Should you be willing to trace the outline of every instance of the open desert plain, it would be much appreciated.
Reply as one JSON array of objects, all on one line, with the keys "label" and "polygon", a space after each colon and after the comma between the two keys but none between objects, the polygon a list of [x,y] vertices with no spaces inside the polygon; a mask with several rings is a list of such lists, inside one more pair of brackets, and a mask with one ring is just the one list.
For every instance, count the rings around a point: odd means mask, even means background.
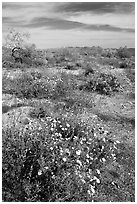
[{"label": "open desert plain", "polygon": [[[2,198],[4,202],[135,202],[135,48],[130,48],[125,46],[116,48],[103,48],[100,46],[68,46],[59,48],[39,49],[34,44],[30,46],[21,47],[23,35],[13,29],[7,37],[10,40],[2,48]],[[5,3],[3,6],[4,14],[6,8],[12,10],[16,9],[18,5]],[[8,18],[4,17],[3,25],[7,25]],[[63,19],[60,24],[56,21],[56,27],[63,25]],[[15,45],[11,47],[6,45],[12,44],[14,40]],[[105,6],[105,1],[104,4],[97,4],[97,6]],[[54,25],[53,18],[50,25]],[[93,10],[95,4],[90,7]],[[108,32],[109,26],[107,26],[106,32]],[[22,8],[26,8],[24,3]],[[130,34],[134,31],[130,29]],[[129,32],[129,30],[123,31],[122,32]],[[70,26],[70,23],[64,26]]]}]

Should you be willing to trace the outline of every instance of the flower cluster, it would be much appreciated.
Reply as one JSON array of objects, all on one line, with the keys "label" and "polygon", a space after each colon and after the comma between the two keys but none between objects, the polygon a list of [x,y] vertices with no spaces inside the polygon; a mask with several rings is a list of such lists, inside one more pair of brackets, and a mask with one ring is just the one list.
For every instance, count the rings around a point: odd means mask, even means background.
[{"label": "flower cluster", "polygon": [[[66,201],[94,201],[95,198],[104,182],[104,174],[107,170],[107,166],[112,163],[116,165],[118,157],[120,144],[120,141],[114,141],[110,139],[111,133],[107,132],[103,128],[99,128],[98,134],[95,129],[89,129],[84,123],[80,121],[76,123],[72,122],[64,117],[54,117],[47,116],[44,118],[39,118],[41,125],[42,126],[32,127],[33,124],[27,124],[23,132],[12,136],[4,137],[5,139],[3,144],[5,148],[3,153],[4,161],[3,165],[4,175],[3,173],[4,180],[14,180],[13,189],[18,195],[16,201]],[[16,189],[20,182],[22,191],[18,194]],[[116,180],[111,179],[111,184],[115,187],[117,183]],[[109,171],[114,175],[114,178],[119,174],[113,171]],[[10,165],[14,166],[14,169],[10,170]],[[7,185],[6,191],[7,193],[9,187]],[[11,192],[9,191],[11,196]]]}]

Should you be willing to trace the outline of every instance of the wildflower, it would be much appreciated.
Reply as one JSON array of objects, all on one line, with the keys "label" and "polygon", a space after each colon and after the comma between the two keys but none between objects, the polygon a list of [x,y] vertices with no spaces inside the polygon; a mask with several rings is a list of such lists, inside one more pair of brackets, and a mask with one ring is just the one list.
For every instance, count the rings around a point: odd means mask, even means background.
[{"label": "wildflower", "polygon": [[90,196],[91,194],[90,190],[89,189],[87,192]]},{"label": "wildflower", "polygon": [[95,191],[93,186],[91,185],[90,187],[93,195],[94,193],[95,195]]},{"label": "wildflower", "polygon": [[104,148],[104,146],[102,146],[102,151]]},{"label": "wildflower", "polygon": [[84,183],[85,183],[87,182],[83,179],[80,180]]},{"label": "wildflower", "polygon": [[107,160],[104,158],[102,158],[102,161],[105,162]]},{"label": "wildflower", "polygon": [[51,128],[51,131],[54,131],[54,128]]},{"label": "wildflower", "polygon": [[87,158],[91,158],[90,157],[87,153],[86,156]]},{"label": "wildflower", "polygon": [[38,175],[41,175],[42,173],[42,171],[40,169],[38,172]]},{"label": "wildflower", "polygon": [[95,175],[93,179],[96,180],[97,183],[100,183],[100,181]]},{"label": "wildflower", "polygon": [[98,136],[96,135],[98,134],[94,133],[94,137]]},{"label": "wildflower", "polygon": [[66,126],[69,127],[71,126],[67,123]]},{"label": "wildflower", "polygon": [[77,163],[81,166],[82,166],[82,164],[80,160],[76,160]]},{"label": "wildflower", "polygon": [[100,170],[96,169],[98,175],[99,173],[100,175]]},{"label": "wildflower", "polygon": [[86,162],[89,163],[89,161],[90,160],[86,159]]},{"label": "wildflower", "polygon": [[65,157],[61,159],[64,161],[65,163],[67,160]]},{"label": "wildflower", "polygon": [[76,153],[78,155],[82,154],[81,153],[81,150],[77,150]]}]

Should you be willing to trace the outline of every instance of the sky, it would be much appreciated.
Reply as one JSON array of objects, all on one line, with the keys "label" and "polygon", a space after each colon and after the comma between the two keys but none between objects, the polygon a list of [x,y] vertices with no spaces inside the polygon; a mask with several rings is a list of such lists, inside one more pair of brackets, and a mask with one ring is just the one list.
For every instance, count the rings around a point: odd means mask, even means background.
[{"label": "sky", "polygon": [[43,49],[50,48],[66,47],[70,46],[74,47],[93,46],[100,46],[104,48],[117,48],[126,46],[129,47],[135,47],[135,2],[2,2],[2,38],[4,44],[4,39],[10,29],[13,28],[21,32],[27,32],[31,34],[30,43],[35,43],[37,48]]}]

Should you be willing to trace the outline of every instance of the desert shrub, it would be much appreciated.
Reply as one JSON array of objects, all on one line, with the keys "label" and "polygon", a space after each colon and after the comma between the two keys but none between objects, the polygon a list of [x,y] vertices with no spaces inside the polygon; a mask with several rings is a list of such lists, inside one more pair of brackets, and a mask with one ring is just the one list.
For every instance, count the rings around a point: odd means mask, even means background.
[{"label": "desert shrub", "polygon": [[40,72],[36,71],[31,71],[31,76],[32,76],[34,80],[41,79],[42,78],[42,74]]},{"label": "desert shrub", "polygon": [[124,61],[125,62],[122,62],[119,64],[119,68],[127,68],[128,67],[128,63]]},{"label": "desert shrub", "polygon": [[77,70],[78,68],[77,64],[73,62],[67,62],[64,68],[68,70]]},{"label": "desert shrub", "polygon": [[5,76],[3,79],[3,92],[5,93],[14,94],[18,97],[25,98],[50,98],[55,99],[59,98],[64,97],[71,92],[72,89],[76,88],[75,81],[75,80],[66,74],[64,73],[62,73],[60,78],[54,80],[47,77],[45,77],[45,79],[40,78],[43,76],[38,72],[33,72],[30,74],[26,73],[20,74],[22,75],[18,78],[12,79]]},{"label": "desert shrub", "polygon": [[11,94],[15,94],[17,97],[30,98],[40,97],[42,95],[44,97],[47,92],[48,89],[47,88],[42,82],[35,81],[31,75],[24,73],[25,74],[20,74],[22,75],[18,78],[12,79],[7,79],[7,88],[6,86],[4,92]]},{"label": "desert shrub", "polygon": [[29,116],[33,118],[44,118],[46,115],[46,111],[45,111],[43,106],[37,108],[35,108],[30,112]]},{"label": "desert shrub", "polygon": [[28,87],[33,83],[33,79],[30,75],[26,74],[22,74],[22,76],[18,78],[13,79],[6,75],[3,76],[2,81],[2,89],[3,93],[13,94],[20,95],[21,97],[21,93],[23,96],[23,92],[27,93],[27,90],[25,92],[25,88],[27,89],[27,87]]},{"label": "desert shrub", "polygon": [[104,59],[100,59],[97,61],[101,64],[106,65],[110,65],[116,67],[118,67],[118,61],[119,63],[118,59],[112,58],[102,58]]},{"label": "desert shrub", "polygon": [[127,68],[123,71],[125,71],[126,75],[130,80],[130,81],[134,83],[135,81],[135,70],[133,69]]},{"label": "desert shrub", "polygon": [[101,94],[109,95],[116,91],[119,91],[120,85],[120,84],[117,79],[117,78],[111,75],[112,74],[108,74],[100,73],[102,74],[97,74],[93,76],[93,77],[86,81],[87,82],[79,87],[81,89],[82,89],[90,91],[96,91],[100,93]]},{"label": "desert shrub", "polygon": [[2,62],[2,67],[4,68],[8,68],[6,69],[10,68],[8,69],[13,68],[14,68],[14,63],[10,61],[7,60]]},{"label": "desert shrub", "polygon": [[[22,59],[22,63],[25,65],[30,66],[28,67],[33,66],[41,66],[45,65],[44,54],[45,53],[40,53],[36,48],[35,44],[30,44],[32,45],[27,45],[19,47],[21,48],[19,52],[20,58]],[[2,59],[4,68],[6,65],[7,67],[7,65],[3,63],[5,62],[9,62],[13,63],[13,69],[15,65],[16,67],[16,62],[15,64],[16,59],[12,56],[12,49],[5,47],[3,47],[2,50]],[[9,69],[12,66],[8,65]]]},{"label": "desert shrub", "polygon": [[84,91],[75,90],[77,91],[73,91],[68,97],[64,98],[65,106],[66,109],[73,110],[74,113],[76,113],[84,110],[82,109],[85,108],[92,108],[93,104],[93,99],[89,93],[85,93]]},{"label": "desert shrub", "polygon": [[130,58],[131,56],[131,54],[126,47],[122,48],[122,47],[118,49],[116,55],[120,58]]},{"label": "desert shrub", "polygon": [[109,51],[103,51],[101,55],[103,57],[111,58],[113,55],[114,54]]},{"label": "desert shrub", "polygon": [[[48,82],[45,82],[45,83],[41,81],[34,81],[30,82],[30,81],[26,83],[23,81],[21,81],[20,83],[21,84],[16,86],[18,87],[18,88],[16,92],[15,93],[18,97],[33,98],[48,98],[50,95],[50,90],[52,90],[52,88]],[[17,81],[17,83],[18,85],[19,84],[19,81]]]},{"label": "desert shrub", "polygon": [[88,76],[90,74],[94,74],[94,71],[92,67],[93,65],[89,63],[85,63],[85,66],[83,67],[85,70],[85,74],[84,72],[85,76]]},{"label": "desert shrub", "polygon": [[56,81],[56,85],[54,87],[52,97],[54,99],[58,99],[59,97],[61,98],[65,98],[75,89],[77,89],[77,84],[73,75],[65,74],[67,73],[62,72],[60,78],[59,77]]}]

